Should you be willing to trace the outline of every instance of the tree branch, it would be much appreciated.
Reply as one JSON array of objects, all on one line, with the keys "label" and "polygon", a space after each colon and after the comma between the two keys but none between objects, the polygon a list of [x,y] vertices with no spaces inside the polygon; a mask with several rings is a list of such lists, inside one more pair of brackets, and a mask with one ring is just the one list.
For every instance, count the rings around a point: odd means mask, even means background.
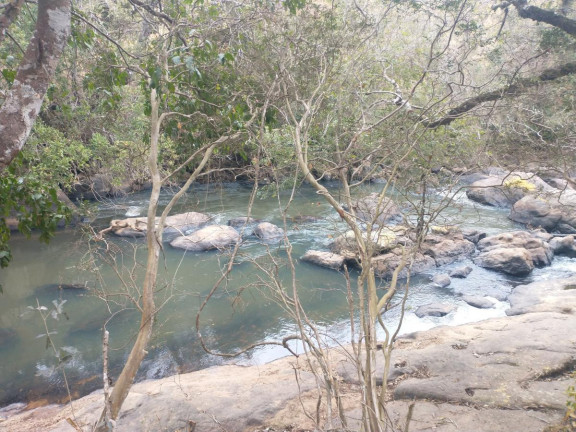
[{"label": "tree branch", "polygon": [[549,24],[562,30],[574,37],[576,37],[576,20],[571,19],[550,10],[544,9],[534,6],[528,5],[527,0],[518,0],[512,2],[521,18],[530,19],[539,22],[543,22]]},{"label": "tree branch", "polygon": [[509,97],[517,96],[527,89],[543,83],[555,80],[569,75],[576,74],[576,62],[571,62],[552,68],[546,69],[536,77],[524,78],[519,79],[514,83],[499,89],[484,93],[467,100],[458,106],[448,111],[447,115],[440,119],[432,122],[425,122],[424,125],[428,128],[432,129],[440,126],[447,125],[451,123],[485,102],[490,102],[495,101]]}]

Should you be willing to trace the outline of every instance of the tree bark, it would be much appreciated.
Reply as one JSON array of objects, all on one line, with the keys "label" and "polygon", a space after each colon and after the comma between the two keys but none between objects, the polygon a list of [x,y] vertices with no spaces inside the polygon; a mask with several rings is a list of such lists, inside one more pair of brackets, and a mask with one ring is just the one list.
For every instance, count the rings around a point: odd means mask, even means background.
[{"label": "tree bark", "polygon": [[440,119],[432,122],[424,122],[425,127],[433,129],[443,125],[447,125],[485,102],[493,102],[507,97],[519,95],[528,88],[537,86],[540,84],[558,79],[569,75],[576,74],[576,62],[571,62],[552,68],[545,70],[536,77],[524,78],[518,80],[514,83],[502,88],[492,91],[483,93],[477,96],[467,100],[458,106],[448,111],[447,115]]},{"label": "tree bark", "polygon": [[70,32],[71,5],[69,0],[39,0],[36,26],[34,34],[20,64],[13,84],[0,110],[0,173],[6,168],[21,150],[27,139],[37,116],[41,108],[43,100],[60,58]]},{"label": "tree bark", "polygon": [[4,12],[0,17],[0,44],[6,35],[6,31],[12,23],[17,17],[23,4],[24,4],[25,0],[14,0],[6,4]]}]

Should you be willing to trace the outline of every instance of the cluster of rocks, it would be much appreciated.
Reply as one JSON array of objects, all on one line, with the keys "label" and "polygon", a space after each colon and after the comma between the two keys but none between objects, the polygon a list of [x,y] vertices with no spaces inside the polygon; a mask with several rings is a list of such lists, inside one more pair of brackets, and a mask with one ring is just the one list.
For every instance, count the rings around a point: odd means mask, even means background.
[{"label": "cluster of rocks", "polygon": [[510,209],[509,218],[514,221],[525,224],[529,227],[536,228],[540,227],[549,232],[556,232],[568,234],[576,234],[576,191],[567,180],[554,178],[544,180],[533,173],[519,172],[504,173],[487,175],[471,183],[467,191],[467,196],[472,200],[487,205]]},{"label": "cluster of rocks", "polygon": [[[241,241],[243,234],[252,235],[263,241],[277,241],[282,239],[284,235],[284,230],[269,222],[263,222],[254,218],[240,217],[229,220],[227,225],[216,224],[208,225],[212,218],[207,214],[195,212],[189,212],[166,217],[164,225],[164,233],[170,236],[170,245],[177,248],[195,252],[224,249],[232,247]],[[127,237],[144,237],[147,232],[148,223],[146,217],[135,217],[119,220],[112,220],[109,227],[103,231],[112,233],[118,236]],[[252,227],[252,231],[245,229],[247,227]],[[157,225],[160,218],[156,218]]]}]

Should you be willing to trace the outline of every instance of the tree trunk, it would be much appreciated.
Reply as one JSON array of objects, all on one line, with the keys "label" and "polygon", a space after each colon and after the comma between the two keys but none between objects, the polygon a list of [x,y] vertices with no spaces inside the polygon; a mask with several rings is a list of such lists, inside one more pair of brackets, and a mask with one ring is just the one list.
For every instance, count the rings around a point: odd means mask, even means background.
[{"label": "tree trunk", "polygon": [[37,116],[41,108],[43,100],[64,48],[70,31],[70,24],[71,10],[70,0],[39,0],[36,26],[34,34],[20,64],[13,84],[0,110],[0,174],[21,150],[27,139]]}]

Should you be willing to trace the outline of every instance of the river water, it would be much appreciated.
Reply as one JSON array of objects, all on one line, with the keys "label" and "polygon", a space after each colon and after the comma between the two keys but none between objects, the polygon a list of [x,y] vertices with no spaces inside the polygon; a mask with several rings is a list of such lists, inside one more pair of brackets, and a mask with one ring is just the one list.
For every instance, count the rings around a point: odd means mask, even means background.
[{"label": "river water", "polygon": [[[96,247],[88,239],[85,228],[60,230],[48,245],[15,235],[12,244],[14,259],[8,268],[0,271],[0,279],[4,292],[0,297],[0,406],[15,402],[61,397],[65,396],[64,369],[73,397],[101,387],[102,329],[105,322],[110,334],[111,375],[115,377],[127,354],[139,322],[137,312],[127,297],[139,295],[131,285],[138,286],[145,257],[145,239],[125,239],[107,236],[108,249],[115,253],[113,266],[89,252]],[[280,281],[291,287],[291,274],[287,266],[285,249],[276,244],[264,244],[246,235],[233,270],[208,303],[201,317],[201,331],[210,348],[217,352],[233,353],[252,343],[278,340],[295,332],[294,323],[275,301],[267,276],[259,266],[276,271]],[[150,349],[137,379],[150,379],[204,368],[230,361],[205,352],[196,337],[195,323],[198,308],[219,278],[229,258],[226,252],[184,253],[165,244],[156,303],[161,306]],[[254,217],[283,226],[282,209],[287,207],[287,231],[295,259],[296,281],[302,301],[312,318],[333,343],[350,341],[345,280],[339,272],[299,262],[298,258],[308,249],[326,249],[336,234],[345,229],[341,221],[310,187],[299,188],[290,202],[290,191],[283,191],[277,196],[267,189],[258,193],[252,212]],[[462,265],[465,261],[412,278],[402,332],[406,333],[443,324],[455,324],[503,315],[507,305],[505,297],[515,285],[532,280],[574,274],[576,260],[556,257],[551,267],[536,270],[528,278],[517,279],[476,267],[467,280],[454,279],[448,288],[435,288],[429,279],[435,274]],[[196,185],[174,211],[199,211],[209,213],[216,223],[226,223],[229,218],[246,215],[252,186],[240,184]],[[458,194],[453,204],[437,223],[456,223],[465,228],[480,228],[490,234],[520,228],[506,218],[507,211],[473,204],[462,194]],[[148,192],[98,203],[97,216],[91,224],[96,230],[106,227],[111,218],[145,215]],[[282,347],[266,346],[254,349],[232,361],[245,364],[262,363],[289,354]],[[418,305],[439,301],[457,304],[457,310],[442,318],[417,318],[413,312]],[[492,310],[481,310],[468,306],[457,297],[461,293],[491,296],[500,300]],[[393,309],[385,317],[391,325],[398,321],[398,311]],[[89,289],[58,289],[59,284],[85,286]],[[369,185],[358,193],[362,195],[376,189],[379,185]],[[162,205],[172,196],[169,190],[162,194]],[[301,221],[300,216],[316,216],[317,220]],[[51,336],[48,342],[42,313]],[[337,184],[329,186],[337,195]],[[60,306],[59,314],[51,312]]]}]

